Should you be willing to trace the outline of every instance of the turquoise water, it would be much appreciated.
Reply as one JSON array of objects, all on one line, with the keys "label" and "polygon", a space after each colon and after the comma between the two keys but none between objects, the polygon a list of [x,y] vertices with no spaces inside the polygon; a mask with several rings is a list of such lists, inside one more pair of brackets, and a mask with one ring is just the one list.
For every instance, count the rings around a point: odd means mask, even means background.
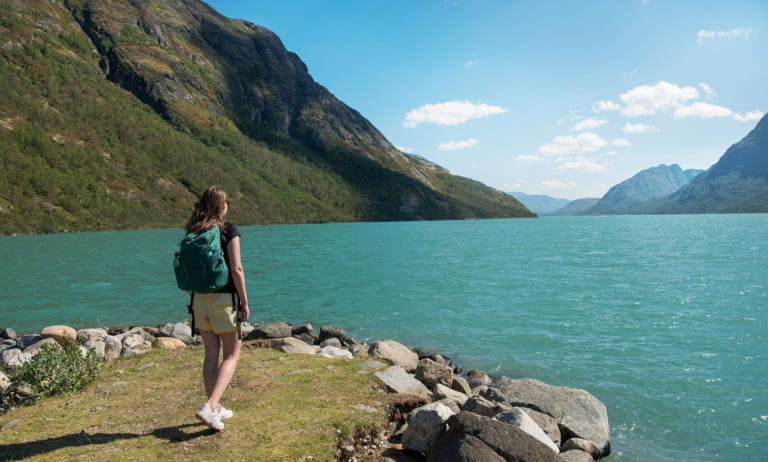
[{"label": "turquoise water", "polygon": [[[607,405],[612,431],[613,461],[739,461],[768,460],[768,394],[765,383],[768,366],[768,215],[726,215],[607,217],[549,217],[541,219],[244,227],[242,244],[253,320],[263,323],[280,321],[337,325],[358,339],[396,339],[408,345],[443,352],[463,366],[510,377],[534,377],[550,384],[586,389]],[[9,237],[0,237],[0,259],[3,263],[0,323],[24,334],[56,322],[74,326],[156,324],[185,319],[185,295],[175,288],[170,262],[181,231],[162,230]]]}]

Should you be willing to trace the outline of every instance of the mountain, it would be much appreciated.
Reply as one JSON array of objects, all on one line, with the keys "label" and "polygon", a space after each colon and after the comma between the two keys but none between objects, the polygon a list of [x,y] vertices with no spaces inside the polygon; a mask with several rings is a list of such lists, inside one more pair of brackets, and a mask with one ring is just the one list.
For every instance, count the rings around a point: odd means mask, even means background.
[{"label": "mountain", "polygon": [[313,80],[301,58],[287,51],[275,33],[251,23],[224,17],[203,2],[192,0],[0,0],[0,159],[4,167],[0,175],[0,233],[19,233],[179,226],[186,218],[196,194],[213,183],[226,187],[233,199],[232,220],[246,224],[477,218],[534,216],[511,196],[448,171],[421,158],[401,153],[364,117]]},{"label": "mountain", "polygon": [[703,171],[694,169],[682,170],[678,164],[670,165],[662,165],[641,171],[632,177],[614,186],[593,206],[582,212],[582,214],[619,214],[638,213],[638,208],[653,200],[669,195],[688,183]]},{"label": "mountain", "polygon": [[654,208],[654,213],[768,213],[768,114],[757,123],[755,128],[740,141],[731,146],[715,164]]},{"label": "mountain", "polygon": [[546,195],[532,195],[521,192],[510,192],[510,194],[518,200],[530,210],[539,215],[548,215],[555,214],[560,209],[570,203],[571,201],[567,199],[561,199]]},{"label": "mountain", "polygon": [[582,198],[570,202],[566,205],[555,212],[554,215],[565,216],[580,215],[596,204],[600,199],[598,198]]}]

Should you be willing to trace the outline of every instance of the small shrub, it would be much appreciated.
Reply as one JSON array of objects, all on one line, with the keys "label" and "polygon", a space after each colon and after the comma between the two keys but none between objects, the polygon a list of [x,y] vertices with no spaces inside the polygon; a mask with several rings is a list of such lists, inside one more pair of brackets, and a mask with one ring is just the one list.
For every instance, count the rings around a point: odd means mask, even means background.
[{"label": "small shrub", "polygon": [[37,393],[44,395],[54,395],[77,391],[96,380],[98,377],[102,367],[106,361],[100,357],[92,350],[87,350],[87,354],[82,352],[79,344],[73,342],[63,347],[44,345],[38,353],[29,361],[21,366],[11,379],[15,383],[26,383]]}]

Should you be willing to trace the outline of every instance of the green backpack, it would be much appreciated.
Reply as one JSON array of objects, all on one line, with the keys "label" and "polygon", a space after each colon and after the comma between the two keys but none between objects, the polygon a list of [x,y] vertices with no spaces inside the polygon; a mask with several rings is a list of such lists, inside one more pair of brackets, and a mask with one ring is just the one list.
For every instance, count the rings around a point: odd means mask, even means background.
[{"label": "green backpack", "polygon": [[181,241],[179,249],[175,254],[173,263],[178,287],[183,290],[201,293],[215,292],[225,286],[228,282],[229,272],[221,245],[221,235],[219,226],[215,226],[205,232],[187,232]]}]

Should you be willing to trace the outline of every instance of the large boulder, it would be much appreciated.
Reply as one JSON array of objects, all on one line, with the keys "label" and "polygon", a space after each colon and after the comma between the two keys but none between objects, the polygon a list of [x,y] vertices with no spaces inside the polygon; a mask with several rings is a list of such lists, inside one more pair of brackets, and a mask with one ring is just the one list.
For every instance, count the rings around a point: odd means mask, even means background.
[{"label": "large boulder", "polygon": [[42,350],[43,347],[47,346],[58,349],[62,349],[62,346],[57,339],[51,337],[47,337],[24,349],[24,353],[25,353],[33,357]]},{"label": "large boulder", "polygon": [[154,339],[153,344],[156,347],[163,350],[178,351],[183,350],[187,348],[187,344],[181,339],[173,337],[158,337]]},{"label": "large boulder", "polygon": [[77,340],[85,344],[89,342],[95,342],[104,341],[108,334],[106,330],[102,328],[87,328],[85,329],[81,329],[77,331]]},{"label": "large boulder", "polygon": [[508,402],[514,406],[531,407],[551,416],[573,436],[594,442],[598,446],[601,457],[610,454],[610,433],[606,406],[585,390],[563,387],[552,386],[534,379],[511,379],[504,377],[498,381],[498,387],[502,392]]},{"label": "large boulder", "polygon": [[43,328],[40,335],[43,339],[52,338],[62,346],[67,345],[73,342],[77,339],[77,331],[72,327],[61,325],[55,325]]},{"label": "large boulder", "polygon": [[333,346],[323,346],[317,354],[325,357],[332,358],[337,358],[352,359],[353,357],[352,353],[345,349]]},{"label": "large boulder", "polygon": [[555,453],[559,453],[559,446],[555,444],[537,423],[521,408],[513,408],[495,416],[494,419],[515,426],[519,428],[551,448]]},{"label": "large boulder", "polygon": [[14,348],[3,350],[0,354],[0,366],[9,371],[14,371],[21,367],[26,362],[30,360],[32,356],[18,348]]},{"label": "large boulder", "polygon": [[190,325],[186,323],[168,323],[159,329],[155,336],[160,337],[170,337],[178,339],[188,345],[194,343],[194,336]]},{"label": "large boulder", "polygon": [[442,403],[437,402],[426,405],[413,410],[409,414],[408,425],[402,436],[402,444],[405,449],[424,452],[429,452],[432,448],[434,442],[438,435],[445,430],[445,423],[452,415],[457,414],[450,407]]},{"label": "large boulder", "polygon": [[413,392],[426,395],[431,395],[431,393],[422,382],[417,380],[406,372],[401,366],[392,366],[383,371],[374,372],[376,376],[383,381],[387,388],[396,393],[400,393]]},{"label": "large boulder", "polygon": [[332,326],[321,326],[320,331],[318,342],[321,343],[331,338],[335,338],[338,339],[342,346],[348,347],[356,342],[352,338],[348,337],[344,330],[340,328]]},{"label": "large boulder", "polygon": [[252,332],[248,336],[245,340],[260,339],[273,339],[291,337],[291,327],[287,322],[274,323],[276,324],[255,326]]},{"label": "large boulder", "polygon": [[453,371],[451,367],[447,365],[439,363],[429,358],[424,358],[419,361],[416,369],[415,376],[418,380],[422,381],[425,385],[431,388],[438,384],[442,384],[447,386],[451,386],[453,382]]},{"label": "large boulder", "polygon": [[439,399],[449,399],[456,403],[460,407],[464,405],[469,398],[466,394],[452,389],[442,384],[435,384],[434,390],[435,396]]},{"label": "large boulder", "polygon": [[372,343],[369,348],[369,354],[380,358],[396,366],[400,366],[407,372],[414,372],[418,365],[419,360],[418,355],[407,347],[393,340],[383,340]]},{"label": "large boulder", "polygon": [[295,337],[287,337],[285,338],[272,340],[272,347],[282,352],[287,353],[307,354],[314,355],[318,351],[315,347]]},{"label": "large boulder", "polygon": [[104,341],[105,346],[104,349],[104,357],[109,360],[114,360],[120,357],[123,349],[121,339],[117,336],[112,335],[108,335]]},{"label": "large boulder", "polygon": [[19,337],[18,336],[14,330],[10,328],[3,328],[1,329],[0,330],[0,339],[4,339],[15,340]]},{"label": "large boulder", "polygon": [[492,401],[489,399],[479,395],[474,395],[469,397],[462,406],[462,410],[474,413],[483,416],[492,417],[511,408],[512,407],[503,402]]},{"label": "large boulder", "polygon": [[448,430],[437,437],[427,458],[427,462],[461,462],[512,461],[561,462],[557,454],[545,445],[517,427],[486,417],[477,415],[470,412],[463,411],[447,420]]}]

